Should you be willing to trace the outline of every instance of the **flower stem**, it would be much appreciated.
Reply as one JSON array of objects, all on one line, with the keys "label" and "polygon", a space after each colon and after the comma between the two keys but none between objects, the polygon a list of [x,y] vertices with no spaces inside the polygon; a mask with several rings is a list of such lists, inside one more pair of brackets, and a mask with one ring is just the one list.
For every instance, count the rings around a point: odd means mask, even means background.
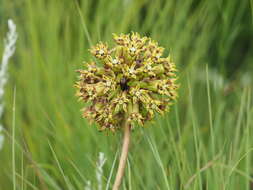
[{"label": "flower stem", "polygon": [[115,180],[113,187],[113,190],[119,190],[124,174],[124,172],[128,155],[129,147],[130,143],[130,139],[131,127],[128,122],[125,121],[123,125],[124,125],[124,134],[123,141],[122,150],[119,163],[118,169]]}]

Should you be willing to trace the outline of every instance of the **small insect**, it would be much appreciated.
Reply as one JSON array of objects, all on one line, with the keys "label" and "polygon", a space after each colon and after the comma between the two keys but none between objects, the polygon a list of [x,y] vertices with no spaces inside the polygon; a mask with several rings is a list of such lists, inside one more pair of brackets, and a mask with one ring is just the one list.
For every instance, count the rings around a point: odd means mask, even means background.
[{"label": "small insect", "polygon": [[122,78],[120,82],[120,86],[122,91],[125,91],[129,89],[129,86],[127,84],[127,79],[126,78]]}]

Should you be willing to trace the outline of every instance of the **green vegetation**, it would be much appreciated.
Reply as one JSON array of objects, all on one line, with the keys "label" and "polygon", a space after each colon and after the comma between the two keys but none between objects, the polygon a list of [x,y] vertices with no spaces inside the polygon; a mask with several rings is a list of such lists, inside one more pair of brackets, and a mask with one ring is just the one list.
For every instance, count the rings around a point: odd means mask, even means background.
[{"label": "green vegetation", "polygon": [[[156,121],[143,128],[136,128],[133,132],[130,154],[122,189],[136,190],[143,189],[154,190],[158,189],[167,190],[187,189],[192,190],[252,190],[253,178],[253,110],[252,106],[253,66],[253,0],[243,0],[239,2],[235,0],[170,0],[166,1],[150,0],[39,0],[1,0],[0,5],[0,51],[2,56],[3,40],[7,31],[7,19],[12,18],[17,25],[18,37],[17,48],[9,66],[9,77],[5,93],[5,110],[2,123],[4,127],[5,140],[3,148],[0,152],[0,190],[12,190],[15,183],[17,189],[58,190],[62,189],[83,190],[89,179],[93,188],[97,190],[96,167],[99,152],[104,152],[107,160],[103,168],[103,186],[105,190],[114,161],[116,153],[120,146],[120,134],[113,135],[99,132],[94,125],[90,126],[81,116],[81,104],[74,95],[76,90],[73,86],[77,76],[76,70],[82,67],[82,61],[91,58],[87,51],[90,45],[102,41],[112,42],[112,33],[127,33],[134,31],[158,41],[167,51],[171,51],[178,69],[180,87],[178,102],[165,117],[156,116]],[[111,186],[117,169],[114,168]],[[15,142],[12,141],[15,126]],[[13,167],[12,156],[15,160],[15,168]]]}]

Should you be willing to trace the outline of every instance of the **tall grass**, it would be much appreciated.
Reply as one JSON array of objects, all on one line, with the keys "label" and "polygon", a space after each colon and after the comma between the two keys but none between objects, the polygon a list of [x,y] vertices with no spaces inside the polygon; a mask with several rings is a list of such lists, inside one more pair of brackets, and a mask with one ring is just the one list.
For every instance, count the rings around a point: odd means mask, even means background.
[{"label": "tall grass", "polygon": [[[126,177],[122,189],[183,189],[234,190],[243,189],[250,190],[252,183],[253,139],[252,81],[253,41],[252,2],[248,0],[241,1],[231,0],[218,1],[202,0],[138,1],[106,0],[93,1],[89,0],[56,0],[52,1],[38,0],[5,0],[0,2],[0,36],[2,40],[7,32],[6,19],[12,17],[17,25],[19,36],[15,57],[11,60],[9,81],[7,85],[5,97],[6,110],[3,119],[6,135],[5,145],[0,153],[0,190],[11,189],[15,180],[16,189],[84,189],[89,179],[92,189],[97,189],[96,163],[99,152],[104,152],[107,160],[103,168],[102,186],[110,190],[109,180],[114,177],[113,165],[120,141],[120,134],[110,135],[99,133],[94,125],[90,126],[81,116],[80,110],[82,106],[77,100],[73,86],[76,76],[75,70],[81,67],[83,60],[89,59],[87,49],[100,40],[111,42],[111,34],[134,31],[150,36],[166,48],[167,52],[172,54],[179,71],[180,92],[178,102],[165,117],[159,117],[143,129],[134,130]],[[12,138],[12,108],[14,93],[14,86],[16,86],[15,127],[15,142]],[[14,150],[16,179],[12,180],[12,150]],[[0,43],[0,53],[4,47]]]}]

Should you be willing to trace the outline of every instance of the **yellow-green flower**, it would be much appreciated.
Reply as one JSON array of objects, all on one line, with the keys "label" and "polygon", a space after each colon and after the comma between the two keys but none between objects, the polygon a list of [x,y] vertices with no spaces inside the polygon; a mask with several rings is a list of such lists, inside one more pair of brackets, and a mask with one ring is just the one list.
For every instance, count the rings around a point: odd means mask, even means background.
[{"label": "yellow-green flower", "polygon": [[99,124],[101,130],[107,129],[113,131],[121,128],[122,122],[127,121],[132,125],[136,123],[142,125],[153,118],[155,113],[163,114],[175,100],[177,96],[176,71],[175,64],[171,61],[171,57],[162,57],[164,48],[158,46],[158,43],[147,37],[142,37],[137,33],[126,34],[118,35],[114,34],[113,37],[116,44],[113,48],[109,48],[108,45],[101,42],[90,49],[90,53],[97,59],[96,62],[92,61],[86,64],[86,69],[82,70],[77,70],[80,74],[79,78],[75,85],[78,89],[76,96],[89,105],[83,109],[83,116],[92,122]]}]

